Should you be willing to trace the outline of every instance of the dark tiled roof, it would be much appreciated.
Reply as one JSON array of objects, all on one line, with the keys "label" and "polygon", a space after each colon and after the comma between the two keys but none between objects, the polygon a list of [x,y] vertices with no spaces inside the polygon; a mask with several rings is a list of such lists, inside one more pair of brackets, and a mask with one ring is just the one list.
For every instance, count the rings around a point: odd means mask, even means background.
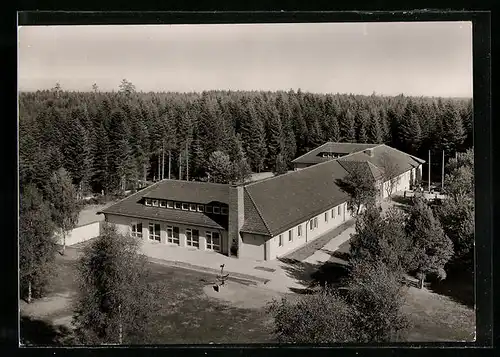
[{"label": "dark tiled roof", "polygon": [[241,231],[248,233],[252,233],[266,235],[270,234],[268,229],[249,194],[245,189],[244,192],[244,214],[245,220]]},{"label": "dark tiled roof", "polygon": [[[186,182],[188,185],[179,185],[180,181],[175,181],[165,180],[148,187],[132,195],[101,211],[101,213],[108,214],[112,214],[138,218],[153,219],[161,221],[166,221],[174,223],[182,223],[214,228],[221,229],[227,229],[227,222],[228,216],[218,215],[208,215],[205,213],[170,209],[166,208],[147,206],[143,204],[142,197],[152,197],[161,198],[157,194],[151,195],[152,192],[166,192],[174,194],[175,199],[170,196],[162,196],[174,199],[191,202],[203,202],[203,200],[211,200],[206,203],[214,201],[224,202],[221,194],[211,196],[207,194],[200,199],[193,196],[189,189],[193,187],[193,182]],[[217,189],[224,187],[229,192],[229,185],[216,185]],[[202,183],[198,187],[205,185],[215,185],[213,184]],[[226,194],[225,203],[228,201],[229,194]],[[178,192],[171,191],[175,187]]]},{"label": "dark tiled roof", "polygon": [[292,163],[297,163],[314,164],[324,162],[333,159],[331,158],[326,158],[318,156],[318,154],[325,152],[345,155],[366,149],[375,147],[380,144],[370,144],[350,143],[346,143],[328,142],[293,160]]},{"label": "dark tiled roof", "polygon": [[382,176],[380,170],[370,163],[366,161],[356,161],[342,160],[338,160],[339,163],[346,171],[351,172],[357,168],[363,175],[371,177],[376,180]]},{"label": "dark tiled roof", "polygon": [[[269,235],[275,235],[328,209],[347,200],[348,196],[335,184],[335,180],[345,177],[347,172],[337,161],[332,160],[308,168],[247,185],[245,189],[259,215],[260,221],[256,218],[254,212],[252,218],[245,219],[244,232],[254,232],[263,230],[263,225],[267,230]],[[250,204],[246,199],[245,207]]]},{"label": "dark tiled roof", "polygon": [[373,177],[378,178],[382,177],[384,164],[384,160],[388,159],[395,168],[396,175],[399,175],[413,168],[418,166],[425,161],[383,144],[371,149],[373,155],[371,156],[363,151],[351,154],[337,159],[346,169],[347,167],[345,162],[368,162]]},{"label": "dark tiled roof", "polygon": [[229,204],[229,185],[194,181],[168,180],[163,180],[154,188],[142,196],[144,197],[173,200],[173,201],[190,202],[194,202],[202,204],[207,204],[213,202],[219,202]]}]

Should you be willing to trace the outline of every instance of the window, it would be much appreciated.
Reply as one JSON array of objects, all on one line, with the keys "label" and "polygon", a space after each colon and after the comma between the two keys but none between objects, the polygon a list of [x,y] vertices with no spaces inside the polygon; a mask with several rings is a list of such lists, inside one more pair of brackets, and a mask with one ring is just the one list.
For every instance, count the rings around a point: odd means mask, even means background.
[{"label": "window", "polygon": [[283,237],[281,233],[279,236],[279,243],[278,241],[280,247],[281,246],[283,245]]},{"label": "window", "polygon": [[335,210],[333,209],[331,209],[331,218],[335,218]]},{"label": "window", "polygon": [[152,206],[158,207],[158,200],[154,199],[152,201]]},{"label": "window", "polygon": [[311,221],[309,223],[310,230],[313,230],[313,219],[311,219]]},{"label": "window", "polygon": [[152,240],[160,241],[160,224],[154,223],[149,223],[149,239]]},{"label": "window", "polygon": [[213,209],[213,213],[216,214],[220,214],[220,207],[216,206],[214,206]]},{"label": "window", "polygon": [[297,235],[298,237],[302,236],[302,225],[299,225],[297,228]]},{"label": "window", "polygon": [[328,212],[325,212],[324,214],[324,218],[325,222],[328,222]]},{"label": "window", "polygon": [[198,205],[197,207],[197,211],[200,212],[204,212],[204,206],[202,205]]},{"label": "window", "polygon": [[160,200],[159,204],[161,208],[162,207],[165,208],[166,206],[166,201],[164,200]]},{"label": "window", "polygon": [[132,237],[138,238],[142,238],[142,223],[133,223],[131,226],[131,233]]},{"label": "window", "polygon": [[223,215],[227,215],[228,213],[228,208],[224,207],[222,207],[221,210],[221,214]]},{"label": "window", "polygon": [[206,234],[206,239],[207,249],[216,251],[220,251],[220,234],[217,232],[213,232],[207,231]]},{"label": "window", "polygon": [[151,206],[151,199],[147,198],[145,199],[145,203],[147,206]]},{"label": "window", "polygon": [[189,204],[187,203],[182,203],[182,210],[188,210],[189,208]]},{"label": "window", "polygon": [[289,230],[288,234],[288,238],[289,242],[293,240],[293,234],[292,230]]},{"label": "window", "polygon": [[168,243],[171,243],[179,245],[179,227],[171,226],[167,226],[167,239]]},{"label": "window", "polygon": [[316,216],[314,219],[314,228],[317,228],[318,226],[318,219]]},{"label": "window", "polygon": [[341,213],[341,206],[340,204],[337,208],[337,211],[339,212],[337,212],[340,217]]},{"label": "window", "polygon": [[205,212],[208,213],[212,213],[213,211],[213,207],[211,206],[206,206]]},{"label": "window", "polygon": [[196,209],[197,205],[195,204],[190,204],[190,211],[196,211]]},{"label": "window", "polygon": [[174,203],[171,201],[167,201],[167,208],[174,208]]},{"label": "window", "polygon": [[175,209],[181,209],[181,203],[179,202],[175,202]]},{"label": "window", "polygon": [[186,242],[187,246],[191,246],[194,247],[199,248],[199,231],[195,229],[192,229],[188,228],[187,230],[186,228]]}]

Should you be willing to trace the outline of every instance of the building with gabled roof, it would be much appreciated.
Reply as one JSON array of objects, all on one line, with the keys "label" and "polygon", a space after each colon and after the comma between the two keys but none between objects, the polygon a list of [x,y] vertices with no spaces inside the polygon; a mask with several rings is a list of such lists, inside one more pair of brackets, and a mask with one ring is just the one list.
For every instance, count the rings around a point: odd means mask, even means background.
[{"label": "building with gabled roof", "polygon": [[[345,177],[356,167],[373,178],[380,187],[381,197],[386,197],[387,178],[384,172],[384,159],[392,162],[396,191],[408,189],[412,175],[421,170],[422,160],[385,145],[338,143],[328,143],[293,161],[306,166],[286,174],[238,185],[172,180],[162,180],[124,199],[102,211],[107,221],[116,225],[122,233],[158,243],[195,249],[210,250],[230,255],[236,251],[237,257],[258,260],[270,260],[288,253],[333,229],[352,217],[347,207],[348,195],[339,188],[337,182]],[[340,157],[323,157],[318,161],[315,157],[326,149]]]}]

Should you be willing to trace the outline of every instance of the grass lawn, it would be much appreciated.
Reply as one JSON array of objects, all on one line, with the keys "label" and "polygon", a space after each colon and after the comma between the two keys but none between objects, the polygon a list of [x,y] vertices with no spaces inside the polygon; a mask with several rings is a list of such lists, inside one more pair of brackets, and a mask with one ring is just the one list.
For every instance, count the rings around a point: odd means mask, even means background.
[{"label": "grass lawn", "polygon": [[[272,342],[267,318],[263,308],[252,309],[236,308],[218,299],[209,298],[202,289],[210,282],[215,281],[212,275],[151,263],[150,267],[152,271],[152,280],[162,282],[165,286],[166,295],[158,297],[162,300],[162,310],[157,312],[159,330],[152,338],[156,344],[237,343],[257,343]],[[69,320],[72,313],[71,304],[71,297],[76,293],[75,272],[75,249],[69,248],[65,257],[57,256],[57,275],[50,287],[50,292],[47,298],[37,301],[31,305],[21,304],[24,317],[20,335],[33,344],[48,344],[57,336],[56,332],[50,330],[54,321]]]}]

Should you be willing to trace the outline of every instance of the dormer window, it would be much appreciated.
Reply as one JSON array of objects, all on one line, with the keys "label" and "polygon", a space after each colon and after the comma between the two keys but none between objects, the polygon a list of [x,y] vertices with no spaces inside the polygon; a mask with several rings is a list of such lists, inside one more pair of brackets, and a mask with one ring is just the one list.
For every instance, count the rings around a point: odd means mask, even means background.
[{"label": "dormer window", "polygon": [[189,208],[191,212],[192,211],[196,211],[197,205],[195,204],[190,204]]},{"label": "dormer window", "polygon": [[197,211],[200,212],[204,212],[204,206],[202,205],[198,205],[197,207]]},{"label": "dormer window", "polygon": [[181,203],[179,202],[175,202],[175,209],[181,209]]},{"label": "dormer window", "polygon": [[216,214],[220,214],[220,207],[216,206],[214,206],[213,209],[213,213]]},{"label": "dormer window", "polygon": [[189,210],[189,204],[187,203],[182,203],[182,210]]},{"label": "dormer window", "polygon": [[222,207],[221,210],[221,214],[223,215],[227,215],[228,213],[228,208],[224,207]]},{"label": "dormer window", "polygon": [[152,205],[151,200],[152,199],[146,198],[145,201],[145,205],[150,206]]},{"label": "dormer window", "polygon": [[158,207],[158,200],[154,199],[152,201],[152,206]]},{"label": "dormer window", "polygon": [[206,206],[205,212],[208,213],[212,213],[213,211],[213,207],[211,206]]},{"label": "dormer window", "polygon": [[166,206],[166,201],[164,200],[160,200],[159,205],[161,206],[159,207],[165,208]]},{"label": "dormer window", "polygon": [[167,208],[174,208],[174,204],[173,201],[167,201]]}]

